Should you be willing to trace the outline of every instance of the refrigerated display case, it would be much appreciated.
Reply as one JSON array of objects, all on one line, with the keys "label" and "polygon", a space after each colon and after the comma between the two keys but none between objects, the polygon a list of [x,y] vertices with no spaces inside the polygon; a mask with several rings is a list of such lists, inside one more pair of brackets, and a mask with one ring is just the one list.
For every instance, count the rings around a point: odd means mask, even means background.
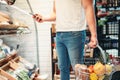
[{"label": "refrigerated display case", "polygon": [[[17,78],[15,78],[15,74],[11,74],[15,72],[12,72],[11,70],[18,72],[20,72],[20,75],[17,74],[17,77],[21,77],[27,80],[31,80],[29,76],[30,75],[34,72],[32,68],[28,70],[31,71],[29,74],[29,75],[24,71],[19,71],[18,67],[21,67],[17,63],[21,62],[23,64],[27,66],[25,68],[31,67],[26,65],[28,63],[25,63],[26,61],[31,62],[29,63],[36,66],[30,66],[33,67],[35,71],[35,69],[39,68],[39,58],[38,41],[38,37],[36,24],[33,19],[31,13],[32,13],[32,9],[30,3],[29,5],[29,0],[21,1],[23,0],[17,0],[14,5],[8,5],[5,3],[0,1],[0,12],[3,14],[7,15],[10,18],[7,20],[0,21],[0,40],[8,46],[7,49],[3,49],[3,48],[7,48],[2,45],[0,45],[0,54],[5,53],[5,54],[4,58],[1,58],[0,61],[0,76],[5,77],[11,80],[17,80]],[[8,55],[10,54],[5,51],[7,51],[13,50],[11,49],[15,49],[15,51],[13,55]],[[25,62],[22,62],[20,61],[24,59]],[[22,76],[23,73],[26,76]],[[35,77],[38,79],[41,77],[39,75],[39,78]],[[11,71],[9,73],[8,69],[9,70]],[[8,47],[10,49],[8,50]],[[39,74],[39,69],[38,72]],[[25,4],[22,4],[23,3]]]}]

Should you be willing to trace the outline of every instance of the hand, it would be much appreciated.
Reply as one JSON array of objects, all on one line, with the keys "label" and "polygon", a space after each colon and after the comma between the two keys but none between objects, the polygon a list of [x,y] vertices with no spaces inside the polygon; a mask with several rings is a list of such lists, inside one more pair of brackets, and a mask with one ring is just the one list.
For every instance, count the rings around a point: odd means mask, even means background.
[{"label": "hand", "polygon": [[8,5],[13,5],[14,4],[16,0],[4,0],[6,1]]},{"label": "hand", "polygon": [[42,16],[38,14],[34,14],[33,17],[36,21],[42,23],[43,21]]},{"label": "hand", "polygon": [[97,37],[91,36],[90,42],[89,42],[88,46],[91,48],[96,48],[98,43]]}]

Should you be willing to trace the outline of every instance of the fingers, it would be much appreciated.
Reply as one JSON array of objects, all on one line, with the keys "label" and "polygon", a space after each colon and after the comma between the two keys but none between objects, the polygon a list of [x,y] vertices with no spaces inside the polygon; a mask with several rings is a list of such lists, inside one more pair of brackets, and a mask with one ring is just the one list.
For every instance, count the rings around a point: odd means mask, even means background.
[{"label": "fingers", "polygon": [[91,42],[87,45],[91,48],[96,48],[97,46],[97,41],[89,41]]},{"label": "fingers", "polygon": [[4,0],[6,1],[8,5],[13,5],[14,4],[16,0]]},{"label": "fingers", "polygon": [[33,17],[36,21],[41,22],[42,22],[42,16],[38,14],[34,14]]},{"label": "fingers", "polygon": [[91,48],[96,48],[98,43],[97,37],[95,36],[91,36],[90,42],[89,42],[88,46]]}]

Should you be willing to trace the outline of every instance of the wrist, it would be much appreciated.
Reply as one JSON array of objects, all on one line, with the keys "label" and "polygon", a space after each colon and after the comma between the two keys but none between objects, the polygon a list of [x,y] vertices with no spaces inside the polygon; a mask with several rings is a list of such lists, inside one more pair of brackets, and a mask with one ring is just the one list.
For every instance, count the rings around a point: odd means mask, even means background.
[{"label": "wrist", "polygon": [[91,37],[97,37],[97,33],[91,33]]}]

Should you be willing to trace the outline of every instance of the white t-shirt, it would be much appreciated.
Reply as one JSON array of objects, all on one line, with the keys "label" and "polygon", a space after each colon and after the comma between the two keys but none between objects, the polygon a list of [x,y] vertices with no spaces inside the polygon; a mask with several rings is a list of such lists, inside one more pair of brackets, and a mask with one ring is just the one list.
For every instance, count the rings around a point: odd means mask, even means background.
[{"label": "white t-shirt", "polygon": [[86,23],[85,14],[83,8],[81,4],[81,0],[56,0],[56,6],[55,4],[56,8],[56,31],[59,32],[74,31],[81,31],[86,29]]}]

